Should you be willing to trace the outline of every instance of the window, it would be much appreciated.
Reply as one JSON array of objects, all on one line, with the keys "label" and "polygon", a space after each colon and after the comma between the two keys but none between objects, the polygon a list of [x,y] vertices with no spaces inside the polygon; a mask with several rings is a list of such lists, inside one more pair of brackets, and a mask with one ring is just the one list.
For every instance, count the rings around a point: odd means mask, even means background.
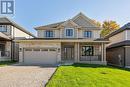
[{"label": "window", "polygon": [[92,36],[92,31],[84,31],[84,37],[91,38]]},{"label": "window", "polygon": [[73,28],[70,28],[66,29],[66,36],[69,37],[73,37],[74,35],[74,29]]},{"label": "window", "polygon": [[46,30],[45,33],[45,37],[50,38],[48,37],[53,37],[54,35],[53,36],[53,31],[51,30]]},{"label": "window", "polygon": [[7,32],[7,26],[5,25],[0,25],[0,32]]},{"label": "window", "polygon": [[82,56],[93,56],[93,46],[82,46]]},{"label": "window", "polygon": [[25,51],[32,51],[32,49],[26,48]]}]

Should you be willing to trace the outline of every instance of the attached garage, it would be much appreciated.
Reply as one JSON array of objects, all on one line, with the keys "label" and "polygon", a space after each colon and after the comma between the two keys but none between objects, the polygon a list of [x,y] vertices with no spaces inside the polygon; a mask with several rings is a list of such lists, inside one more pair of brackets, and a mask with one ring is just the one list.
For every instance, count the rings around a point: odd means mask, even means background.
[{"label": "attached garage", "polygon": [[23,54],[23,62],[27,64],[52,64],[53,65],[57,63],[57,57],[58,53],[57,48],[24,48],[23,51],[24,51]]}]

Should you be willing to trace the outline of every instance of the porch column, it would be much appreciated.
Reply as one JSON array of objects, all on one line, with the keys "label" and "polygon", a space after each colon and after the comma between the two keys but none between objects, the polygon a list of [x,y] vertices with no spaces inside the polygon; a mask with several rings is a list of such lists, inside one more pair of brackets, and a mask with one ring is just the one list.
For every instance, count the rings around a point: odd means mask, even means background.
[{"label": "porch column", "polygon": [[1,57],[1,50],[0,52],[0,59]]},{"label": "porch column", "polygon": [[74,50],[75,54],[75,57],[74,58],[75,62],[79,62],[79,43],[78,42],[74,44],[76,45],[74,46],[75,52]]},{"label": "porch column", "polygon": [[79,62],[80,55],[79,51],[80,53],[80,46],[78,42],[77,45],[77,51],[78,49],[77,54],[77,59],[78,61],[76,62]]},{"label": "porch column", "polygon": [[79,61],[77,60],[78,56],[77,54],[78,48],[77,47],[77,43],[74,43],[74,56],[75,54],[74,58],[74,62],[75,62]]},{"label": "porch column", "polygon": [[78,61],[79,63],[80,53],[80,46],[78,42],[78,54],[77,52],[78,56]]},{"label": "porch column", "polygon": [[58,50],[57,61],[57,63],[60,63],[61,61],[61,56],[62,52],[61,49],[62,51],[61,47],[61,43],[59,43],[59,46],[57,50]]},{"label": "porch column", "polygon": [[106,45],[104,44],[103,48],[104,46],[104,61],[106,61]]},{"label": "porch column", "polygon": [[104,55],[104,46],[102,42],[101,44],[101,60],[103,63]]}]

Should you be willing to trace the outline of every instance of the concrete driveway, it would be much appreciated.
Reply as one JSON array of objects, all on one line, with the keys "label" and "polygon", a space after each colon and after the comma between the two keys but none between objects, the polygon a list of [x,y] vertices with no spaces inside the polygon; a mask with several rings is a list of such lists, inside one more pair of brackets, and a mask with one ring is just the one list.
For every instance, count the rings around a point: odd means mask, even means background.
[{"label": "concrete driveway", "polygon": [[32,66],[28,65],[28,66],[21,64],[23,65],[19,64],[15,64],[17,65],[6,66],[4,67],[0,67],[0,87],[44,87],[45,85],[48,81],[48,80],[52,75],[55,72],[56,68],[57,67],[47,67],[40,65],[41,66],[36,65],[38,66]]}]

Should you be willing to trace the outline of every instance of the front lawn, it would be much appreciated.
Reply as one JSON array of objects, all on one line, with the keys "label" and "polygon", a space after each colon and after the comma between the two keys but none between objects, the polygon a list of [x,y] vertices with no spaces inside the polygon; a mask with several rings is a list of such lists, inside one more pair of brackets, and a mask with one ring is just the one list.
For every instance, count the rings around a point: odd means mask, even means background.
[{"label": "front lawn", "polygon": [[10,65],[15,63],[16,62],[10,61],[0,61],[0,67]]},{"label": "front lawn", "polygon": [[47,85],[47,87],[129,87],[130,85],[130,73],[129,69],[125,69],[112,67],[108,66],[95,65],[87,64],[75,64],[71,66],[60,66],[52,78]]}]

